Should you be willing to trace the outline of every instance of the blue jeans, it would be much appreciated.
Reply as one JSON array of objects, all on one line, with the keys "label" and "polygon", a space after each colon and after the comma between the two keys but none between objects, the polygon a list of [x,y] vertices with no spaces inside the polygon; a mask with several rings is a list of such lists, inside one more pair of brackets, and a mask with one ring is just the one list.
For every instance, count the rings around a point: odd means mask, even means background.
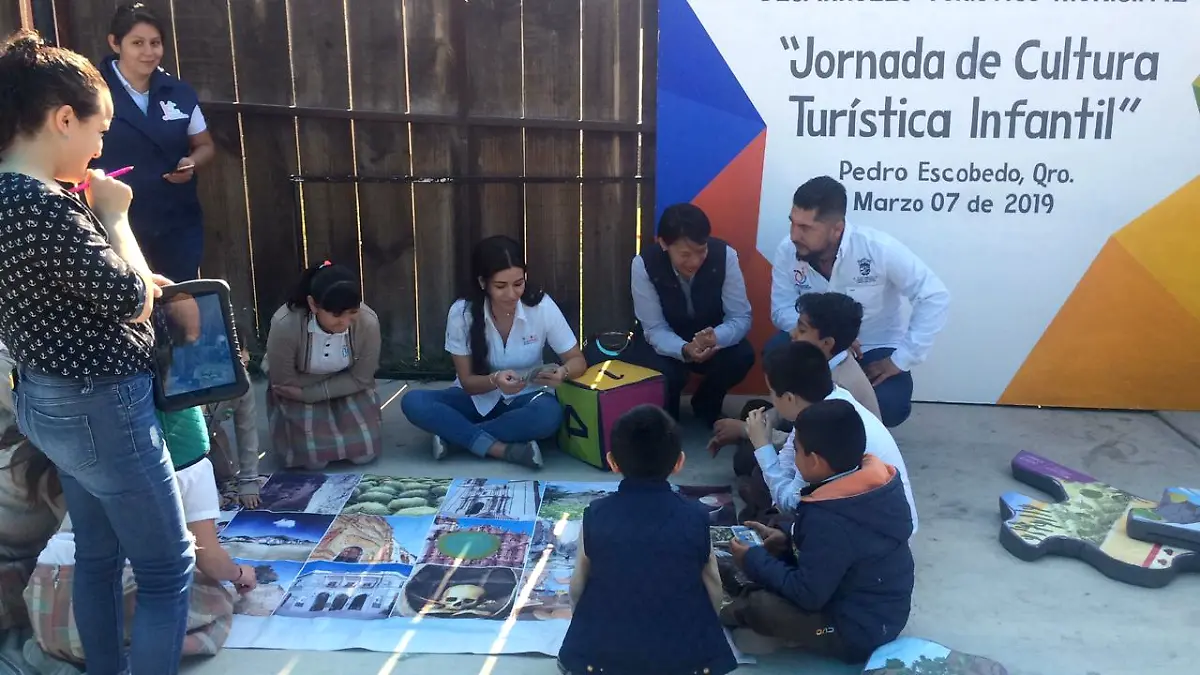
[{"label": "blue jeans", "polygon": [[[912,408],[913,379],[910,371],[906,371],[890,378],[874,388],[879,405],[882,421],[887,428],[893,428],[903,423],[910,416]],[[891,348],[877,348],[864,353],[860,363],[864,368],[869,364],[890,356],[895,350]],[[790,334],[781,331],[769,340],[764,349],[764,354],[790,343]]]},{"label": "blue jeans", "polygon": [[494,443],[517,443],[541,440],[553,436],[560,427],[562,419],[562,408],[555,396],[544,391],[524,395],[507,402],[501,401],[488,415],[479,415],[470,396],[461,387],[453,386],[445,389],[412,391],[401,399],[401,410],[412,424],[439,437],[449,444],[466,449],[483,458]]},{"label": "blue jeans", "polygon": [[[22,369],[17,394],[17,408],[21,429],[58,468],[76,541],[76,562],[72,604],[89,675],[171,675],[178,673],[188,614],[189,592],[195,557],[185,526],[180,496],[171,463],[156,416],[150,375],[70,379]],[[126,558],[131,564],[138,584],[130,654],[125,656],[121,575]]]}]

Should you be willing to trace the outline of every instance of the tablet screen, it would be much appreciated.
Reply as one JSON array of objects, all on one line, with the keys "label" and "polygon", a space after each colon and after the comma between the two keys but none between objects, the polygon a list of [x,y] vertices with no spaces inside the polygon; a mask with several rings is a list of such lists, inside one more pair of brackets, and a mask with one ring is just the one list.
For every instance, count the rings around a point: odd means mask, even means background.
[{"label": "tablet screen", "polygon": [[167,363],[160,363],[160,376],[164,395],[170,397],[235,384],[238,378],[234,365],[238,358],[236,346],[228,332],[220,295],[214,291],[192,294],[180,293],[169,298],[163,305],[162,318],[166,335],[170,341],[170,356]]}]

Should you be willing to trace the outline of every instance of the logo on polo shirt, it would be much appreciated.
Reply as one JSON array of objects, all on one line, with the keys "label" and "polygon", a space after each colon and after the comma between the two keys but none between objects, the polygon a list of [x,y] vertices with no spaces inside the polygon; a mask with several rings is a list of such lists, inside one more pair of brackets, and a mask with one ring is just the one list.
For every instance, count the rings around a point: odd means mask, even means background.
[{"label": "logo on polo shirt", "polygon": [[855,283],[862,284],[875,284],[879,279],[878,275],[873,275],[873,260],[869,257],[864,257],[857,260],[859,276],[855,278]]},{"label": "logo on polo shirt", "polygon": [[530,335],[522,337],[522,344],[527,346],[535,344],[539,341],[539,336],[535,334]]},{"label": "logo on polo shirt", "polygon": [[177,104],[171,101],[163,101],[159,103],[163,111],[163,121],[186,120],[191,118],[178,109]]},{"label": "logo on polo shirt", "polygon": [[795,285],[799,287],[806,288],[810,285],[807,278],[807,270],[806,266],[796,267],[794,271],[794,277]]}]

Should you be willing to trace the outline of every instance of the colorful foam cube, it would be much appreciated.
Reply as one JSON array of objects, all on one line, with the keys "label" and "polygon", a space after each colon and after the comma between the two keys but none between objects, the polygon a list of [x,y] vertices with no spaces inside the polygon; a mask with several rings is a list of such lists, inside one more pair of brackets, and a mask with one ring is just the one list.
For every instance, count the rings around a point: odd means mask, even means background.
[{"label": "colorful foam cube", "polygon": [[610,448],[610,437],[613,425],[626,412],[639,405],[648,404],[663,406],[665,394],[665,378],[656,371],[619,361],[609,360],[592,366],[580,377],[563,383],[557,390],[557,396],[564,409],[564,421],[559,433],[559,445],[566,453],[598,468],[609,470],[606,455]]}]

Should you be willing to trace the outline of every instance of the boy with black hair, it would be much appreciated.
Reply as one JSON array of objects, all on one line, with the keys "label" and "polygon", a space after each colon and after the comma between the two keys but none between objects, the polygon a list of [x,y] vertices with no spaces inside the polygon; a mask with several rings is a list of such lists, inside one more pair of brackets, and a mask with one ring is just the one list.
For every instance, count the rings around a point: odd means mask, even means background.
[{"label": "boy with black hair", "polygon": [[[769,385],[773,392],[772,401],[780,419],[792,422],[806,408],[822,400],[836,399],[848,402],[862,419],[867,439],[867,452],[896,468],[904,485],[904,491],[910,507],[914,533],[917,528],[917,514],[905,463],[897,445],[887,428],[846,390],[834,385],[825,353],[809,342],[795,342],[767,353],[764,363]],[[748,508],[744,513],[758,518],[772,506],[785,514],[794,513],[808,482],[796,469],[795,429],[778,453],[771,441],[772,428],[766,410],[758,409],[747,416],[746,431],[758,470],[739,478],[739,491]],[[746,465],[744,452],[741,457],[735,457],[735,470]]]},{"label": "boy with black hair", "polygon": [[834,382],[847,391],[877,418],[882,419],[876,394],[870,382],[856,358],[852,355],[863,319],[863,308],[861,304],[846,294],[833,292],[803,294],[797,301],[796,306],[799,316],[796,324],[790,332],[791,342],[808,342],[820,348],[827,358]]},{"label": "boy with black hair", "polygon": [[736,250],[723,241],[711,236],[711,225],[705,212],[689,202],[668,206],[660,217],[656,233],[657,246],[645,247],[631,263],[631,288],[635,315],[639,324],[633,343],[621,354],[622,360],[662,372],[666,381],[665,409],[678,420],[681,395],[691,373],[698,374],[702,379],[691,400],[694,413],[709,429],[722,415],[722,405],[729,390],[745,379],[755,360],[754,349],[746,338],[751,325],[751,308]]},{"label": "boy with black hair", "polygon": [[574,608],[571,623],[559,653],[560,670],[571,675],[600,672],[612,675],[631,675],[651,672],[664,675],[690,675],[700,672],[723,675],[736,669],[737,663],[726,640],[718,614],[723,596],[716,560],[711,547],[708,515],[703,509],[677,494],[667,479],[684,465],[680,434],[674,421],[660,407],[638,406],[621,417],[613,428],[608,462],[614,471],[624,475],[616,493],[593,501],[584,513],[575,569],[569,587]]},{"label": "boy with black hair", "polygon": [[[834,384],[846,390],[861,404],[877,418],[882,419],[876,394],[854,354],[863,312],[862,305],[844,293],[807,293],[798,299],[796,307],[800,316],[789,334],[790,342],[808,342],[818,347],[827,356]],[[723,446],[737,444],[739,448],[735,460],[735,473],[740,476],[749,474],[754,465],[752,454],[755,448],[749,445],[744,422],[750,410],[761,407],[770,407],[768,403],[757,400],[749,402],[737,419],[721,419],[715,423],[708,450],[715,455]],[[782,420],[772,411],[768,418],[772,426],[779,430],[773,437],[775,447],[781,447],[791,427],[791,422]]]},{"label": "boy with black hair", "polygon": [[[799,410],[796,416],[796,468],[806,481],[790,534],[752,521],[745,522],[763,538],[762,546],[749,547],[737,539],[729,545],[734,562],[753,584],[721,612],[727,626],[743,628],[793,647],[851,662],[865,661],[876,648],[895,639],[908,622],[916,569],[908,543],[913,524],[898,470],[866,452],[867,436],[862,416],[849,401],[825,399]],[[777,383],[768,370],[768,380],[780,410],[790,405],[779,392],[788,387]],[[734,639],[751,652],[742,634]]]}]

